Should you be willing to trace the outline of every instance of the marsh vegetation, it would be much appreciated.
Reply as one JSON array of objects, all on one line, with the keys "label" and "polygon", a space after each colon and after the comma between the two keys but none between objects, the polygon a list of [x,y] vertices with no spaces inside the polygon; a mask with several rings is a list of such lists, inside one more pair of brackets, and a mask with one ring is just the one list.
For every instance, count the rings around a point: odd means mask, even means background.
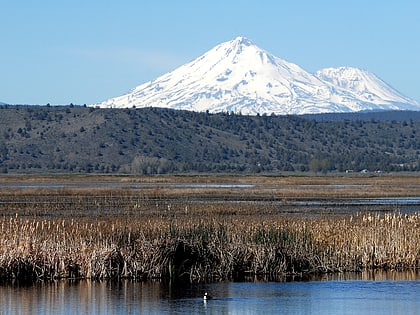
[{"label": "marsh vegetation", "polygon": [[[418,192],[418,178],[306,178],[195,178],[112,178],[112,181],[123,181],[128,187],[107,187],[94,189],[90,186],[26,188],[4,188],[1,192],[0,245],[0,278],[26,280],[70,278],[107,279],[117,278],[186,280],[194,282],[236,279],[251,276],[275,278],[284,275],[301,275],[313,273],[328,273],[376,269],[417,270],[420,266],[420,216],[418,212],[402,213],[395,209],[386,208],[381,211],[371,211],[367,209],[337,214],[332,211],[293,211],[295,206],[288,206],[288,200],[300,198],[348,198],[357,185],[363,184],[365,189],[358,189],[360,196],[411,196]],[[170,182],[197,182],[204,183],[223,181],[255,183],[245,188],[224,188],[202,185],[192,188],[158,185]],[[149,184],[140,189],[129,188],[129,183],[146,180]],[[338,181],[347,188],[336,189]],[[301,187],[303,182],[309,185],[306,190]],[[45,183],[52,179],[36,179]],[[13,181],[28,181],[21,177]],[[281,200],[284,207],[273,201]],[[11,179],[2,179],[3,184]]]}]

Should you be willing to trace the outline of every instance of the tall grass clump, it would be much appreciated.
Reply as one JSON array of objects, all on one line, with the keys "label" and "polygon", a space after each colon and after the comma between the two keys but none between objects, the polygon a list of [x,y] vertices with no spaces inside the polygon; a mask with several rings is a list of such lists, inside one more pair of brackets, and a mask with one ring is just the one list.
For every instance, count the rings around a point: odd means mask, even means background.
[{"label": "tall grass clump", "polygon": [[189,281],[200,281],[232,279],[248,276],[280,276],[286,274],[295,274],[358,271],[365,269],[396,269],[401,270],[416,269],[420,268],[420,215],[416,213],[405,215],[398,213],[362,213],[351,216],[327,217],[287,217],[270,213],[260,215],[257,206],[253,215],[248,210],[243,215],[228,208],[216,215],[204,208],[183,205],[169,213],[158,212],[146,215],[141,211],[128,216],[102,216],[70,218],[13,215],[0,217],[0,278],[25,280],[71,278],[109,279],[118,278],[153,279],[183,279]]}]

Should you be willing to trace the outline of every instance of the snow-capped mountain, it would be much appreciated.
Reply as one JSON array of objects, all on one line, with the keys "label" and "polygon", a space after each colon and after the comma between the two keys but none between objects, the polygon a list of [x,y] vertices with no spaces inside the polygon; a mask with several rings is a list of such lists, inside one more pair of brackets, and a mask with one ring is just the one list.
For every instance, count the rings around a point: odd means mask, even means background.
[{"label": "snow-capped mountain", "polygon": [[366,71],[348,67],[323,69],[312,75],[297,65],[281,59],[260,48],[244,37],[239,37],[231,41],[220,44],[196,59],[154,80],[143,84],[123,95],[92,106],[119,108],[137,107],[160,107],[199,111],[219,112],[226,111],[251,115],[260,114],[298,114],[336,112],[349,112],[365,110],[406,109],[420,110],[420,103],[405,97],[374,75]]},{"label": "snow-capped mountain", "polygon": [[[328,68],[317,71],[315,74],[319,79],[330,85],[334,95],[331,99],[336,103],[347,104],[353,111],[370,110],[420,110],[420,103],[403,95],[372,73],[365,70],[349,67],[341,67],[337,68]],[[356,105],[351,106],[352,103]]]}]

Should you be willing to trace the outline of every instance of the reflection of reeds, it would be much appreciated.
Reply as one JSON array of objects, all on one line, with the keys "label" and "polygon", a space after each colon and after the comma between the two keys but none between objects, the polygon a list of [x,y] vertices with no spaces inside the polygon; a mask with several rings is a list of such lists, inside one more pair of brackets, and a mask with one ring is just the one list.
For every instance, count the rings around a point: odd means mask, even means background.
[{"label": "reflection of reeds", "polygon": [[88,278],[97,279],[122,277],[148,279],[153,278],[185,278],[192,281],[226,279],[248,275],[280,275],[286,273],[298,273],[331,272],[370,269],[415,269],[420,267],[420,214],[403,215],[398,213],[374,214],[361,214],[345,217],[315,217],[309,218],[283,217],[270,213],[260,214],[256,205],[252,215],[250,207],[243,214],[227,205],[198,206],[190,205],[160,207],[157,203],[157,208],[146,215],[141,211],[134,210],[129,215],[114,217],[101,216],[58,219],[32,216],[3,216],[0,220],[0,278],[38,279],[67,278]]}]

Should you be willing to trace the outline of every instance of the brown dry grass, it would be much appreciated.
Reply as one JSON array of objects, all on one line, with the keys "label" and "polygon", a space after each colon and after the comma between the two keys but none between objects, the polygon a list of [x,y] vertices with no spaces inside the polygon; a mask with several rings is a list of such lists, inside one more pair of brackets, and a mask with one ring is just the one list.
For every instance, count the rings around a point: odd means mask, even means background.
[{"label": "brown dry grass", "polygon": [[[105,192],[119,188],[125,190],[134,190],[129,186],[141,183],[149,185],[141,188],[142,193],[157,194],[168,196],[194,196],[213,195],[217,196],[226,195],[236,195],[245,194],[250,197],[291,198],[338,198],[361,197],[405,197],[414,196],[418,197],[420,189],[420,176],[413,174],[394,176],[389,175],[377,176],[363,176],[359,175],[345,176],[253,176],[165,176],[145,177],[123,176],[32,176],[0,176],[0,183],[5,184],[0,192],[0,196],[5,195],[33,192],[37,194],[63,190],[86,194],[86,192]],[[220,188],[210,185],[219,183],[248,184],[254,186],[246,189],[242,188]],[[209,184],[209,186],[186,187],[178,186],[164,186],[169,183],[174,184],[188,183],[199,184]],[[21,183],[25,188],[17,189],[16,187],[8,188],[7,183]],[[38,183],[48,185],[42,189],[24,185]],[[63,188],[53,189],[55,183],[64,184]],[[95,183],[109,183],[110,187],[102,186],[95,186]],[[77,184],[73,186],[65,186],[65,184]]]},{"label": "brown dry grass", "polygon": [[[278,276],[284,274],[318,273],[378,269],[418,269],[420,265],[420,213],[405,215],[396,212],[373,213],[365,212],[354,215],[332,216],[320,215],[314,216],[285,214],[269,203],[251,202],[255,200],[273,200],[272,193],[287,192],[281,198],[313,197],[326,198],[336,189],[335,197],[353,196],[353,185],[367,185],[373,192],[358,188],[360,195],[403,196],[414,194],[419,184],[416,177],[397,178],[348,178],[239,178],[236,182],[255,183],[251,189],[189,188],[173,188],[156,185],[142,189],[109,188],[47,188],[3,189],[0,195],[1,206],[0,231],[0,279],[17,279],[89,278],[96,279],[125,277],[145,279],[156,278],[187,279],[191,281],[230,279],[250,275]],[[206,202],[205,197],[216,196],[220,202]],[[199,202],[190,202],[195,197],[204,198]],[[246,201],[238,203],[230,202],[235,198]],[[219,177],[211,182],[223,182]]]},{"label": "brown dry grass", "polygon": [[394,269],[403,270],[419,268],[420,218],[419,214],[403,215],[394,213],[382,215],[365,214],[347,218],[308,218],[304,219],[267,216],[262,218],[256,215],[235,217],[213,215],[208,218],[178,218],[116,219],[88,220],[32,219],[13,217],[0,220],[0,278],[37,279],[68,278],[80,277],[97,279],[125,277],[136,278],[187,278],[192,281],[201,281],[211,279],[228,279],[249,274],[274,276],[289,273],[339,272],[367,269]]},{"label": "brown dry grass", "polygon": [[[140,214],[133,218],[40,219],[20,217],[4,217],[0,222],[0,278],[34,279],[69,278],[79,277],[99,279],[121,277],[144,278],[187,278],[193,282],[211,279],[227,279],[250,274],[275,276],[287,273],[297,273],[330,272],[369,269],[419,269],[420,219],[419,214],[405,215],[393,213],[382,215],[365,214],[352,217],[289,218],[275,215],[236,215],[214,214],[200,208],[195,215],[175,217],[168,213],[148,214],[143,220]],[[233,212],[225,208],[224,213]]]}]

